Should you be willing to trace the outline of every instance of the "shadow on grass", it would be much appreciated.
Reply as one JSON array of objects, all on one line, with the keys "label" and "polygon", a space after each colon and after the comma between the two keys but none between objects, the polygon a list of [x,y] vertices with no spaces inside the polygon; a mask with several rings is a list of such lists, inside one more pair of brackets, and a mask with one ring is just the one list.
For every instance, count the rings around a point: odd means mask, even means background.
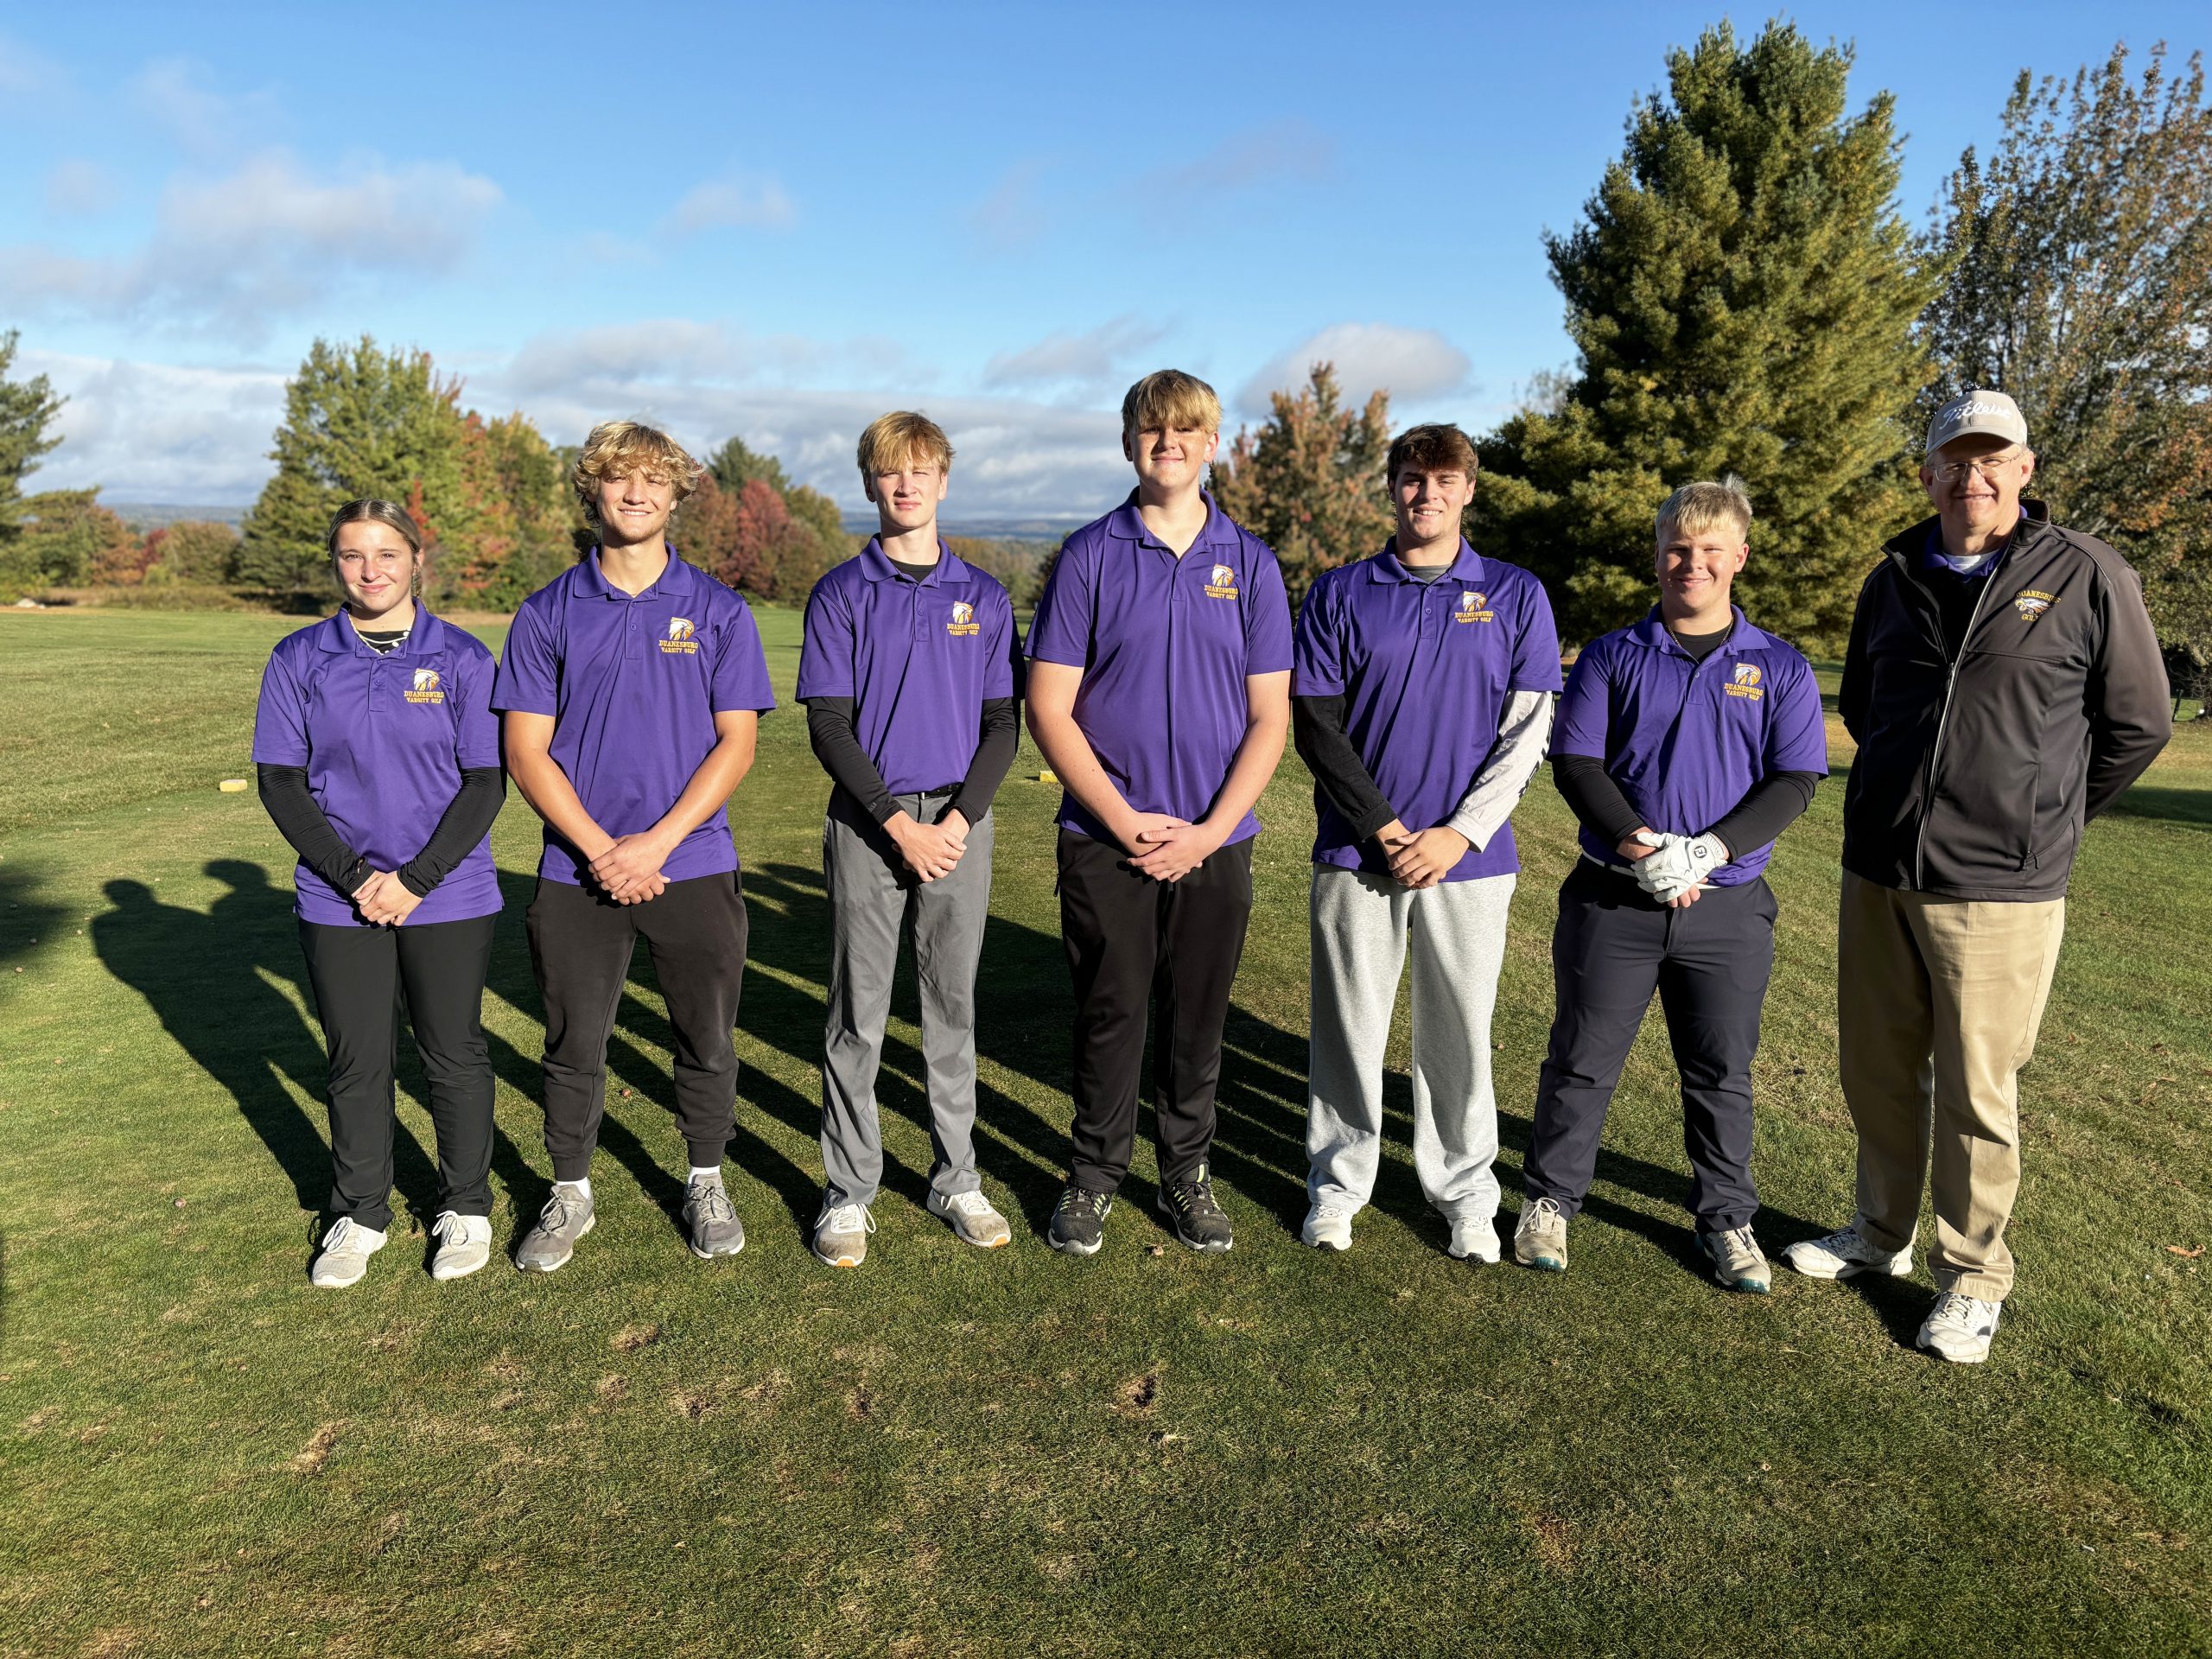
[{"label": "shadow on grass", "polygon": [[2212,790],[2187,789],[2138,785],[2126,791],[2109,810],[2115,816],[2212,829]]},{"label": "shadow on grass", "polygon": [[64,908],[39,896],[35,879],[19,868],[0,869],[0,965],[27,957],[63,925]]}]

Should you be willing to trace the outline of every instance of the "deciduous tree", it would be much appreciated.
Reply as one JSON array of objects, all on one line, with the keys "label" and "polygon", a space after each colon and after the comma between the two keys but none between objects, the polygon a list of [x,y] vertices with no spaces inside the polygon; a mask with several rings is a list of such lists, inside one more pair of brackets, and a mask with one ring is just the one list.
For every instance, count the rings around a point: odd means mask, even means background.
[{"label": "deciduous tree", "polygon": [[1276,554],[1294,602],[1323,571],[1376,551],[1392,531],[1394,518],[1383,473],[1390,441],[1387,391],[1376,390],[1359,410],[1344,407],[1332,364],[1312,365],[1308,384],[1295,393],[1273,393],[1271,416],[1256,434],[1243,429],[1214,465],[1212,486],[1217,502],[1229,517],[1268,543]]}]

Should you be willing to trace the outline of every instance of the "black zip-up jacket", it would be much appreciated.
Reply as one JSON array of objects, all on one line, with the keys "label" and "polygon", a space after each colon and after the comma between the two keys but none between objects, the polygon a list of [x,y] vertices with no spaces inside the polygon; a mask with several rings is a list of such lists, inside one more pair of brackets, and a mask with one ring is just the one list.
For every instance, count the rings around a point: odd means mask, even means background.
[{"label": "black zip-up jacket", "polygon": [[1947,660],[1938,603],[1919,566],[1936,520],[1924,521],[1888,543],[1858,600],[1839,700],[1842,721],[1859,747],[1846,787],[1844,868],[1885,887],[1955,899],[2031,902],[2063,898],[2082,829],[2145,770],[2171,735],[2171,699],[2160,652],[2135,572],[2110,545],[2050,524],[2043,503],[2023,502],[2024,516],[1997,568],[1980,580],[1980,594],[1955,662]]}]

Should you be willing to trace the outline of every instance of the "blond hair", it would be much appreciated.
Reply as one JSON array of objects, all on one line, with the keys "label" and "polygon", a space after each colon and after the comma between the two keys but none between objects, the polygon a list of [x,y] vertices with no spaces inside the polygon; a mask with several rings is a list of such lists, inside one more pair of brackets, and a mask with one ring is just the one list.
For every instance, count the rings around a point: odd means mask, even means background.
[{"label": "blond hair", "polygon": [[1658,511],[1656,524],[1656,544],[1663,547],[1678,535],[1693,537],[1726,526],[1741,539],[1746,539],[1754,512],[1743,480],[1731,473],[1718,481],[1700,481],[1683,485],[1672,493]]},{"label": "blond hair", "polygon": [[593,427],[575,464],[572,482],[579,503],[588,520],[598,523],[598,486],[608,479],[621,479],[638,470],[657,479],[664,478],[673,486],[676,503],[680,504],[696,490],[705,468],[663,431],[632,421],[611,421]]},{"label": "blond hair", "polygon": [[1224,414],[1218,396],[1207,383],[1184,372],[1172,369],[1156,372],[1140,379],[1125,395],[1122,410],[1124,435],[1147,430],[1193,429],[1218,434]]},{"label": "blond hair", "polygon": [[871,480],[879,474],[918,463],[933,465],[941,472],[949,473],[955,452],[942,428],[918,411],[894,410],[876,417],[861,433],[857,448],[858,466],[864,479]]}]

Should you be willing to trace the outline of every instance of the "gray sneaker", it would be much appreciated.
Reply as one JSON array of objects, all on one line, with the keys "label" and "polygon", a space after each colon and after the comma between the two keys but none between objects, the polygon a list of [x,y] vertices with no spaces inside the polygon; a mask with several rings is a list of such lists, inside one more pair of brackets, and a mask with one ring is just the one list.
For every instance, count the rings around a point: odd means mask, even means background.
[{"label": "gray sneaker", "polygon": [[925,1202],[929,1213],[946,1222],[959,1239],[978,1248],[993,1249],[1009,1244],[1012,1232],[1005,1218],[979,1191],[970,1190],[943,1197],[932,1188]]},{"label": "gray sneaker", "polygon": [[691,1254],[702,1260],[741,1253],[746,1243],[744,1228],[720,1178],[695,1178],[689,1184],[682,1212]]},{"label": "gray sneaker", "polygon": [[537,1221],[516,1251],[513,1262],[519,1271],[551,1273],[569,1262],[577,1242],[596,1224],[593,1201],[581,1187],[570,1183],[556,1181]]},{"label": "gray sneaker", "polygon": [[1544,1197],[1524,1201],[1513,1238],[1514,1256],[1519,1264],[1542,1271],[1564,1272],[1567,1264],[1566,1240],[1567,1220],[1553,1200]]},{"label": "gray sneaker", "polygon": [[826,1209],[816,1224],[812,1245],[813,1255],[826,1266],[856,1269],[866,1259],[868,1235],[874,1230],[875,1224],[868,1208],[857,1204],[848,1204]]},{"label": "gray sneaker", "polygon": [[1748,1224],[1738,1228],[1699,1234],[1699,1244],[1713,1265],[1716,1281],[1727,1289],[1754,1294],[1768,1294],[1771,1288],[1770,1265]]},{"label": "gray sneaker", "polygon": [[320,1251],[310,1268],[311,1283],[318,1288],[345,1288],[357,1283],[366,1273],[369,1257],[384,1248],[388,1241],[386,1231],[365,1228],[349,1217],[340,1217],[322,1234]]}]

